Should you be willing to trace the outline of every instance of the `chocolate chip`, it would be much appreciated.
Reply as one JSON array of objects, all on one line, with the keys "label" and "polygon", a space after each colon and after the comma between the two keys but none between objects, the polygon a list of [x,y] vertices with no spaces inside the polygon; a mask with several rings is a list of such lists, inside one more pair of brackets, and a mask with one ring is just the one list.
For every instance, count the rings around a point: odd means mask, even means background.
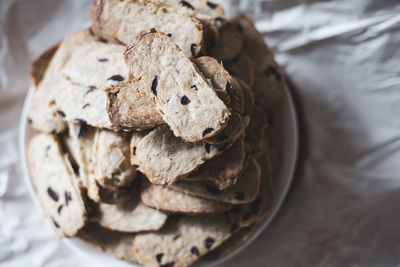
[{"label": "chocolate chip", "polygon": [[170,33],[167,34],[168,37],[172,37],[172,34]]},{"label": "chocolate chip", "polygon": [[193,43],[193,45],[192,43],[190,49],[193,57],[194,56],[196,55],[197,44]]},{"label": "chocolate chip", "polygon": [[226,85],[225,91],[226,89],[227,94],[231,96],[234,92],[234,90],[230,82],[229,81]]},{"label": "chocolate chip", "polygon": [[191,247],[191,253],[197,256],[200,256],[200,252],[198,248],[196,246],[192,246],[194,247]]},{"label": "chocolate chip", "polygon": [[206,143],[205,144],[205,149],[207,153],[210,153],[211,145],[212,144]]},{"label": "chocolate chip", "polygon": [[118,75],[114,75],[108,78],[107,80],[111,80],[119,82],[123,81],[124,79],[121,75],[117,74]]},{"label": "chocolate chip", "polygon": [[243,200],[245,196],[246,195],[242,192],[237,192],[236,191],[235,196],[234,198],[238,200]]},{"label": "chocolate chip", "polygon": [[190,87],[192,88],[196,91],[198,91],[198,89],[196,85],[194,85]]},{"label": "chocolate chip", "polygon": [[53,224],[54,224],[56,228],[60,228],[59,224],[53,219],[55,218],[52,218]]},{"label": "chocolate chip", "polygon": [[194,10],[194,8],[191,4],[186,1],[183,0],[181,1],[180,2],[181,5],[190,9]]},{"label": "chocolate chip", "polygon": [[217,195],[221,193],[221,189],[220,191],[217,187],[209,185],[205,185],[206,188],[209,193],[213,195]]},{"label": "chocolate chip", "polygon": [[33,120],[32,122],[32,119],[28,118],[27,120],[29,124],[32,124]]},{"label": "chocolate chip", "polygon": [[158,80],[158,76],[155,76],[155,77],[152,82],[151,89],[154,95],[157,96],[157,92],[156,88],[157,90]]},{"label": "chocolate chip", "polygon": [[186,105],[190,103],[190,99],[185,95],[181,98],[181,103],[182,105]]},{"label": "chocolate chip", "polygon": [[208,134],[210,133],[215,129],[211,128],[207,128],[203,131],[202,136],[204,137]]},{"label": "chocolate chip", "polygon": [[150,33],[156,33],[157,32],[155,28],[151,28]]},{"label": "chocolate chip", "polygon": [[57,110],[57,112],[61,117],[65,118],[66,115],[65,114],[62,110]]},{"label": "chocolate chip", "polygon": [[135,145],[133,148],[133,155],[136,155],[136,151],[137,147]]},{"label": "chocolate chip", "polygon": [[164,255],[164,253],[160,253],[156,254],[156,259],[158,263],[161,263],[162,259]]},{"label": "chocolate chip", "polygon": [[68,205],[69,201],[72,201],[72,197],[70,192],[65,191],[64,195],[65,197],[65,203],[67,207]]},{"label": "chocolate chip", "polygon": [[63,207],[63,205],[60,205],[57,210],[59,212],[57,213],[61,215],[61,211]]},{"label": "chocolate chip", "polygon": [[159,266],[162,267],[173,267],[175,263],[176,262],[171,262],[167,263]]},{"label": "chocolate chip", "polygon": [[86,109],[84,108],[91,106],[89,105],[91,104],[87,103],[81,107],[83,108],[81,109]]},{"label": "chocolate chip", "polygon": [[58,202],[59,198],[58,194],[50,187],[48,187],[47,192],[50,197],[56,202]]},{"label": "chocolate chip", "polygon": [[204,241],[204,245],[206,249],[210,249],[213,245],[215,243],[215,239],[211,237],[207,237]]},{"label": "chocolate chip", "polygon": [[81,125],[80,126],[78,133],[78,138],[82,138],[85,137],[87,130],[87,122],[85,120],[77,118],[77,119],[74,120]]},{"label": "chocolate chip", "polygon": [[99,58],[98,61],[101,62],[105,62],[110,61],[106,58]]},{"label": "chocolate chip", "polygon": [[252,214],[257,214],[260,208],[260,205],[262,201],[262,198],[258,198],[254,200],[251,204],[251,211],[254,213]]},{"label": "chocolate chip", "polygon": [[173,238],[174,241],[178,239],[180,236],[180,234],[176,234]]},{"label": "chocolate chip", "polygon": [[207,7],[208,5],[211,9],[215,9],[217,6],[217,4],[207,1]]}]

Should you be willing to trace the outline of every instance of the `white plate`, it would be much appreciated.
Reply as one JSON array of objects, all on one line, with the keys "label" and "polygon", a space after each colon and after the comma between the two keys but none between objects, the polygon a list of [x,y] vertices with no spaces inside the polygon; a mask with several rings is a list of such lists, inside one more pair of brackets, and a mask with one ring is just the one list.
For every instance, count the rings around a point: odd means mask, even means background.
[{"label": "white plate", "polygon": [[[200,262],[195,266],[222,266],[225,261],[233,257],[242,251],[251,244],[272,221],[282,204],[287,193],[293,177],[297,161],[299,133],[295,107],[289,88],[285,88],[285,95],[283,101],[279,106],[278,116],[277,120],[281,120],[281,126],[282,156],[280,164],[274,177],[274,184],[276,195],[276,201],[272,213],[266,221],[260,223],[255,227],[258,227],[251,238],[249,238],[245,244],[235,250],[227,256],[219,260],[212,262]],[[63,238],[63,241],[77,253],[99,267],[105,266],[122,267],[130,267],[134,266],[123,261],[117,260],[106,254],[98,251],[77,238]],[[28,92],[24,105],[21,117],[19,136],[19,146],[22,163],[22,170],[24,179],[28,187],[30,195],[38,208],[41,208],[37,199],[30,179],[26,162],[26,145],[33,132],[30,127],[27,127],[27,108],[34,90],[32,86]]]}]

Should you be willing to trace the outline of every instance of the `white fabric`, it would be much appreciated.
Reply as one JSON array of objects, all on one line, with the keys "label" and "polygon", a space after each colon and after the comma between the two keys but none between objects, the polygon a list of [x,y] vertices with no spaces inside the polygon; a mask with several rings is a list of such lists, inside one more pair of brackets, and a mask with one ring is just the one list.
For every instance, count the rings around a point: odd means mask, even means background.
[{"label": "white fabric", "polygon": [[[288,1],[261,1],[223,1],[229,16],[243,11],[256,20],[258,29],[264,34],[292,83],[301,123],[301,152],[297,174],[287,200],[270,227],[245,251],[223,266],[399,266],[400,259],[400,138],[400,2],[395,0]],[[53,267],[60,266],[88,267],[89,263],[62,243],[55,236],[38,209],[34,207],[21,177],[17,144],[18,122],[24,96],[29,85],[29,64],[39,53],[75,28],[89,26],[90,1],[76,0],[63,1],[45,0],[0,0],[0,267],[39,266]]]}]

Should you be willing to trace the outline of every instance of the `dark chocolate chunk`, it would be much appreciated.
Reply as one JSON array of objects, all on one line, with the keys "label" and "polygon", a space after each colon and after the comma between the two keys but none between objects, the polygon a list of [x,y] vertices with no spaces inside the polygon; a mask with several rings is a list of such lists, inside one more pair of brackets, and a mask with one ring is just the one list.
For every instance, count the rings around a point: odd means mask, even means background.
[{"label": "dark chocolate chunk", "polygon": [[81,109],[86,109],[84,108],[91,106],[89,105],[91,104],[87,103],[81,107],[83,108]]},{"label": "dark chocolate chunk", "polygon": [[196,246],[192,246],[194,247],[191,247],[191,253],[197,256],[200,256],[200,252],[198,248]]},{"label": "dark chocolate chunk", "polygon": [[206,249],[210,249],[213,245],[215,243],[215,239],[211,237],[207,237],[204,241],[204,245]]},{"label": "dark chocolate chunk", "polygon": [[119,82],[123,81],[124,79],[121,75],[117,74],[118,75],[114,75],[108,78],[107,80],[111,80]]},{"label": "dark chocolate chunk", "polygon": [[207,153],[210,153],[211,145],[212,144],[206,143],[205,144],[205,149]]},{"label": "dark chocolate chunk", "polygon": [[172,37],[172,34],[170,33],[167,34],[168,37]]},{"label": "dark chocolate chunk", "polygon": [[133,148],[133,155],[136,155],[136,151],[137,147],[135,145]]},{"label": "dark chocolate chunk", "polygon": [[229,81],[226,85],[225,91],[226,89],[227,94],[231,96],[234,92],[234,90],[230,82]]},{"label": "dark chocolate chunk", "polygon": [[78,133],[78,138],[81,138],[85,136],[87,131],[87,122],[85,120],[77,118],[77,119],[74,120],[81,125],[80,126]]},{"label": "dark chocolate chunk", "polygon": [[47,192],[50,197],[56,202],[58,202],[59,198],[58,194],[50,187],[48,187]]},{"label": "dark chocolate chunk", "polygon": [[60,205],[57,210],[59,212],[57,213],[61,215],[61,211],[63,207],[63,205]]},{"label": "dark chocolate chunk", "polygon": [[171,262],[164,264],[160,265],[160,267],[173,267],[175,263],[176,262]]},{"label": "dark chocolate chunk", "polygon": [[152,82],[151,89],[154,95],[157,96],[157,90],[158,80],[158,76],[155,76],[155,77]]},{"label": "dark chocolate chunk", "polygon": [[207,1],[207,7],[208,5],[211,9],[215,9],[217,6],[217,4]]},{"label": "dark chocolate chunk", "polygon": [[203,137],[210,133],[215,129],[212,128],[207,128],[203,131],[202,135]]},{"label": "dark chocolate chunk", "polygon": [[33,119],[28,118],[27,120],[30,125],[33,121],[31,120]]},{"label": "dark chocolate chunk", "polygon": [[245,196],[243,192],[237,192],[236,191],[235,196],[234,198],[238,200],[243,200]]},{"label": "dark chocolate chunk", "polygon": [[106,58],[99,58],[98,61],[101,62],[105,62],[110,61]]},{"label": "dark chocolate chunk", "polygon": [[150,32],[152,33],[156,33],[158,31],[154,28],[151,28]]},{"label": "dark chocolate chunk", "polygon": [[70,192],[65,191],[64,195],[65,197],[65,203],[67,207],[68,205],[69,201],[72,201],[72,197]]},{"label": "dark chocolate chunk", "polygon": [[251,211],[254,213],[252,214],[257,214],[260,208],[260,205],[262,201],[262,198],[258,198],[254,200],[251,204]]},{"label": "dark chocolate chunk", "polygon": [[190,103],[190,99],[185,95],[181,98],[181,103],[182,105],[186,105]]},{"label": "dark chocolate chunk", "polygon": [[196,91],[198,91],[198,89],[196,85],[194,85],[190,87],[192,88]]},{"label": "dark chocolate chunk", "polygon": [[221,193],[221,190],[214,186],[210,185],[205,185],[206,188],[209,193],[213,195],[217,195]]},{"label": "dark chocolate chunk", "polygon": [[60,228],[59,224],[53,219],[55,218],[52,218],[53,224],[54,224],[56,228]]},{"label": "dark chocolate chunk", "polygon": [[182,0],[181,2],[180,0],[180,4],[185,7],[190,9],[194,10],[194,8],[191,4],[186,1]]},{"label": "dark chocolate chunk", "polygon": [[178,239],[180,236],[180,234],[176,234],[173,238],[174,241]]},{"label": "dark chocolate chunk", "polygon": [[192,43],[190,49],[193,57],[194,56],[196,55],[197,44],[193,43],[193,45]]},{"label": "dark chocolate chunk", "polygon": [[163,255],[165,254],[163,253],[160,253],[156,254],[156,259],[158,263],[161,263]]},{"label": "dark chocolate chunk", "polygon": [[61,117],[65,118],[66,115],[65,114],[62,110],[57,110],[57,112]]}]

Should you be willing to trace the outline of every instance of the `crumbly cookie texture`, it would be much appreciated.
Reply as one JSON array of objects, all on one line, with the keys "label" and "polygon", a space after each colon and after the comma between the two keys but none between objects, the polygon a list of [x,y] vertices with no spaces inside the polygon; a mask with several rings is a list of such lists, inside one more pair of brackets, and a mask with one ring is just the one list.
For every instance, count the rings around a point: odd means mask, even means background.
[{"label": "crumbly cookie texture", "polygon": [[222,190],[226,189],[235,184],[239,175],[243,168],[245,162],[245,158],[246,154],[244,142],[244,137],[242,136],[241,138],[237,139],[235,143],[222,154],[209,161],[206,162],[202,165],[195,171],[184,178],[186,180],[198,180],[207,181],[217,186],[217,189]]},{"label": "crumbly cookie texture", "polygon": [[220,5],[209,1],[201,0],[191,0],[187,1],[177,0],[158,0],[159,2],[181,9],[181,11],[194,15],[203,20],[208,19],[214,19],[222,23],[225,19],[225,13],[223,7]]},{"label": "crumbly cookie texture", "polygon": [[30,70],[30,74],[33,85],[37,88],[39,84],[43,78],[46,71],[49,65],[51,60],[59,47],[60,43],[59,41],[58,43],[57,43],[50,47],[41,54],[32,62]]},{"label": "crumbly cookie texture", "polygon": [[111,255],[118,259],[126,261],[133,264],[140,264],[133,253],[133,241],[136,234],[130,233],[124,233],[110,230],[105,228],[101,226],[96,223],[90,223],[81,230],[78,236],[86,242],[101,251]]},{"label": "crumbly cookie texture", "polygon": [[183,216],[176,222],[172,221],[164,228],[160,232],[154,233],[148,233],[138,234],[134,240],[134,253],[140,263],[146,266],[166,266],[183,267],[188,266],[210,251],[216,248],[226,239],[230,236],[231,226],[223,213],[214,215],[192,216]]},{"label": "crumbly cookie texture", "polygon": [[202,50],[204,34],[202,23],[194,16],[181,12],[176,8],[152,1],[134,0],[95,0],[92,6],[91,15],[93,31],[104,39],[129,45],[141,31],[149,30],[155,28],[166,34],[170,34],[172,39],[182,50],[187,57],[194,57]]},{"label": "crumbly cookie texture", "polygon": [[98,203],[98,214],[96,217],[96,221],[102,226],[112,230],[123,232],[130,232],[153,231],[159,230],[163,226],[167,219],[167,214],[144,205],[140,199],[140,190],[136,182],[134,187],[126,192],[126,194],[118,198],[115,204]]},{"label": "crumbly cookie texture", "polygon": [[250,19],[244,15],[239,15],[231,20],[236,24],[238,30],[241,34],[243,39],[243,44],[242,51],[250,57],[254,65],[255,74],[253,88],[255,96],[256,102],[258,105],[266,109],[270,108],[279,102],[283,95],[285,85],[283,72],[275,61],[273,52],[264,41],[263,36],[259,33]]},{"label": "crumbly cookie texture", "polygon": [[154,185],[145,180],[142,184],[141,197],[142,201],[145,205],[155,209],[172,213],[179,213],[195,215],[197,214],[218,213],[230,210],[232,205],[191,195],[175,190],[168,186]]},{"label": "crumbly cookie texture", "polygon": [[127,49],[125,53],[126,61],[130,69],[133,78],[140,81],[141,86],[148,96],[155,100],[157,108],[164,120],[170,127],[173,131],[175,135],[189,142],[196,142],[215,135],[223,129],[228,121],[230,113],[228,109],[225,105],[218,97],[212,85],[208,83],[192,62],[186,57],[175,43],[166,35],[153,29],[148,32],[144,32],[138,36],[135,40]]},{"label": "crumbly cookie texture", "polygon": [[153,100],[145,94],[139,83],[135,81],[131,81],[118,84],[109,90],[107,96],[107,110],[110,120],[116,129],[133,130],[140,130],[152,128],[166,124],[158,112],[155,104]]},{"label": "crumbly cookie texture", "polygon": [[262,163],[262,173],[261,178],[260,189],[254,201],[250,203],[236,206],[231,210],[230,214],[231,222],[241,227],[247,227],[257,222],[263,221],[270,215],[272,210],[275,203],[275,193],[273,187],[271,173],[271,169],[269,159],[269,155],[265,153],[264,157],[260,158],[260,162]]},{"label": "crumbly cookie texture", "polygon": [[[119,133],[106,130],[96,131],[94,138],[92,162],[92,168],[89,177],[90,183],[113,190],[126,186],[132,182],[136,175],[136,168],[130,164],[129,134]],[[94,193],[89,188],[88,192],[89,196],[95,201],[99,201],[96,189]]]},{"label": "crumbly cookie texture", "polygon": [[238,204],[242,204],[252,202],[255,198],[259,190],[261,170],[259,165],[255,159],[250,157],[247,160],[246,166],[239,176],[235,184],[225,190],[220,190],[216,187],[202,181],[180,181],[169,186],[179,192],[183,192],[190,195],[201,197],[207,199],[225,202],[225,203]]},{"label": "crumbly cookie texture", "polygon": [[206,161],[223,152],[223,147],[216,146],[202,141],[195,143],[185,142],[181,139],[175,136],[167,126],[163,126],[154,130],[144,137],[138,144],[136,148],[136,162],[138,162],[139,170],[147,176],[152,183],[161,185],[173,183],[182,178],[193,171]]},{"label": "crumbly cookie texture", "polygon": [[62,236],[74,236],[86,224],[86,210],[79,179],[75,174],[73,169],[67,156],[63,154],[58,138],[53,135],[42,133],[34,136],[30,141],[28,147],[28,160],[31,177],[37,196],[46,216],[51,220],[54,229],[57,235]]},{"label": "crumbly cookie texture", "polygon": [[237,57],[230,61],[226,62],[224,62],[224,67],[228,70],[230,74],[236,78],[243,80],[249,87],[252,87],[254,83],[254,65],[250,57],[243,52],[242,53],[241,51]]}]

